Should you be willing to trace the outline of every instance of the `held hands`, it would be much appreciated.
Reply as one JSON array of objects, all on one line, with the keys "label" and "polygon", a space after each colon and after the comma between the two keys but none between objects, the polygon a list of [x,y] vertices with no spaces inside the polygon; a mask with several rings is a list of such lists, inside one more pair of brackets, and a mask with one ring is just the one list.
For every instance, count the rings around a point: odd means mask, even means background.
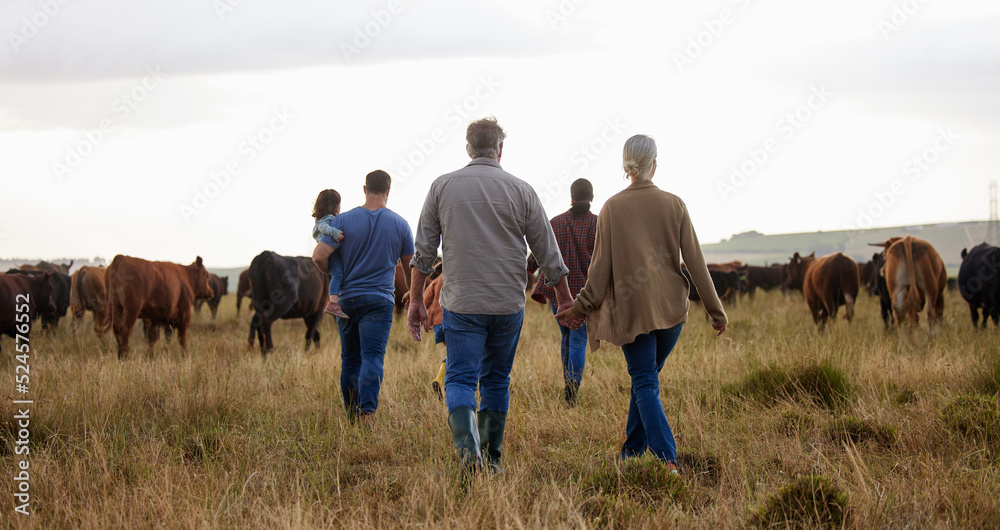
[{"label": "held hands", "polygon": [[412,300],[407,311],[407,323],[411,336],[417,341],[421,341],[421,326],[425,332],[432,330],[427,312],[422,300]]},{"label": "held hands", "polygon": [[577,315],[572,311],[573,303],[574,302],[570,301],[558,307],[555,317],[559,322],[562,325],[573,330],[579,329],[585,321],[585,318]]}]

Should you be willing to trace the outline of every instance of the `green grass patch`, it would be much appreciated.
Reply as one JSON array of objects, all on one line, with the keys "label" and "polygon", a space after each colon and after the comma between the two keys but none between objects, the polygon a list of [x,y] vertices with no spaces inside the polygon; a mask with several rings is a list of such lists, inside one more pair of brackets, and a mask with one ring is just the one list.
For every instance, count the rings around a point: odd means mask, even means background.
[{"label": "green grass patch", "polygon": [[867,419],[859,419],[853,416],[842,416],[832,421],[827,427],[826,434],[834,442],[843,443],[849,441],[855,444],[870,442],[886,447],[894,445],[897,435],[895,429]]},{"label": "green grass patch", "polygon": [[760,403],[773,404],[783,400],[799,401],[834,408],[844,403],[849,393],[849,383],[843,372],[826,361],[820,363],[800,366],[788,371],[775,363],[753,371],[740,381],[726,386],[724,391],[735,397],[752,399]]},{"label": "green grass patch", "polygon": [[983,442],[995,452],[1000,452],[1000,397],[988,397],[976,395],[966,395],[956,399],[943,410],[943,419],[946,425],[953,431],[959,433],[968,438]]},{"label": "green grass patch", "polygon": [[654,457],[648,456],[631,458],[602,467],[583,480],[584,490],[594,494],[601,493],[625,497],[644,503],[660,502],[666,500],[676,502],[683,501],[687,493],[687,488],[679,475],[671,473],[663,463]]},{"label": "green grass patch", "polygon": [[848,496],[824,477],[816,475],[810,475],[801,478],[783,487],[767,501],[765,505],[754,512],[750,520],[751,525],[762,528],[782,527],[787,528],[834,528],[844,526],[848,507]]}]

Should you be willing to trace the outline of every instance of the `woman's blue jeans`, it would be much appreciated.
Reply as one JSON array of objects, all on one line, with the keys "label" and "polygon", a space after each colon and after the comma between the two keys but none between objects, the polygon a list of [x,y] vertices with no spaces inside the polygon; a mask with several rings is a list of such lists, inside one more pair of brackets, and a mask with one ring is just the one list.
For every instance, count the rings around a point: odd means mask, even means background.
[{"label": "woman's blue jeans", "polygon": [[[574,331],[557,322],[561,333],[561,358],[563,370],[564,380],[571,382],[578,386],[580,385],[586,362],[586,349],[588,341],[586,322],[579,328]],[[550,302],[550,307],[554,315],[557,311],[557,306],[554,302]]]},{"label": "woman's blue jeans", "polygon": [[339,302],[348,319],[338,318],[337,322],[342,348],[341,390],[349,418],[355,418],[359,412],[374,413],[378,406],[378,398],[383,375],[383,364],[393,316],[393,302],[380,295],[359,295]]},{"label": "woman's blue jeans", "polygon": [[637,336],[633,342],[622,346],[632,384],[629,410],[626,428],[626,440],[622,448],[622,458],[642,456],[648,447],[659,460],[672,463],[676,462],[676,445],[659,396],[659,373],[667,357],[674,347],[680,335],[683,324],[679,324],[671,328],[659,330]]}]

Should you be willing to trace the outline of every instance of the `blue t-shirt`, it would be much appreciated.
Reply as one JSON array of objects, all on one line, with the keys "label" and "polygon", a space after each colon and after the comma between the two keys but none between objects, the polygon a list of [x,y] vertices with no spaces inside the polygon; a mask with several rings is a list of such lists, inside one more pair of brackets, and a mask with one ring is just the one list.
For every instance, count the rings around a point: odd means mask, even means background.
[{"label": "blue t-shirt", "polygon": [[362,207],[358,207],[336,216],[332,224],[346,235],[343,241],[337,242],[325,234],[320,241],[337,249],[343,264],[344,272],[340,292],[340,300],[366,294],[376,294],[384,296],[390,301],[394,300],[395,265],[401,256],[412,255],[414,251],[412,232],[408,224],[401,216],[386,208],[373,211]]}]

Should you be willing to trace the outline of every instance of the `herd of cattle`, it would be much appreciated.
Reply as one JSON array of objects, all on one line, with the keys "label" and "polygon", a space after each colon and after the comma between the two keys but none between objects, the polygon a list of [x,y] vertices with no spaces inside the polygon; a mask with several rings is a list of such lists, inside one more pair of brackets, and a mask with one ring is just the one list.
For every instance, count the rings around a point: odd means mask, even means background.
[{"label": "herd of cattle", "polygon": [[[102,339],[110,328],[117,342],[119,359],[130,354],[129,338],[137,321],[142,319],[149,350],[158,339],[160,327],[169,334],[176,328],[180,346],[187,351],[187,332],[193,311],[208,303],[214,319],[222,296],[228,293],[228,278],[208,273],[200,256],[190,265],[150,261],[118,254],[107,268],[84,266],[69,275],[71,265],[56,265],[43,262],[10,270],[0,278],[0,335],[27,336],[33,324],[25,327],[24,308],[32,321],[39,317],[42,330],[58,327],[59,319],[72,310],[72,331],[76,333],[88,310],[93,313],[94,330]],[[839,252],[824,257],[793,255],[788,263],[762,267],[735,262],[708,266],[714,285],[722,301],[732,303],[741,295],[753,296],[756,290],[801,290],[815,322],[822,328],[835,317],[843,305],[848,322],[853,318],[854,306],[861,288],[880,298],[882,318],[886,327],[916,325],[919,312],[926,307],[929,331],[932,338],[942,323],[945,290],[949,283],[942,258],[929,242],[909,236],[885,240],[869,262],[859,263]],[[253,349],[255,336],[264,355],[274,348],[270,329],[276,320],[302,318],[306,326],[305,345],[320,344],[319,326],[327,298],[328,276],[320,272],[308,257],[287,257],[265,250],[239,276],[236,293],[237,315],[244,297],[250,297],[254,314],[250,322],[248,346]],[[962,253],[962,261],[955,285],[969,305],[973,327],[985,326],[988,318],[1000,326],[1000,249],[984,243]],[[407,293],[403,266],[397,263],[395,288],[397,313],[402,311]],[[688,276],[691,300],[701,299]],[[29,304],[14,303],[17,295],[27,295]],[[529,276],[526,283],[528,290],[534,284]]]}]

